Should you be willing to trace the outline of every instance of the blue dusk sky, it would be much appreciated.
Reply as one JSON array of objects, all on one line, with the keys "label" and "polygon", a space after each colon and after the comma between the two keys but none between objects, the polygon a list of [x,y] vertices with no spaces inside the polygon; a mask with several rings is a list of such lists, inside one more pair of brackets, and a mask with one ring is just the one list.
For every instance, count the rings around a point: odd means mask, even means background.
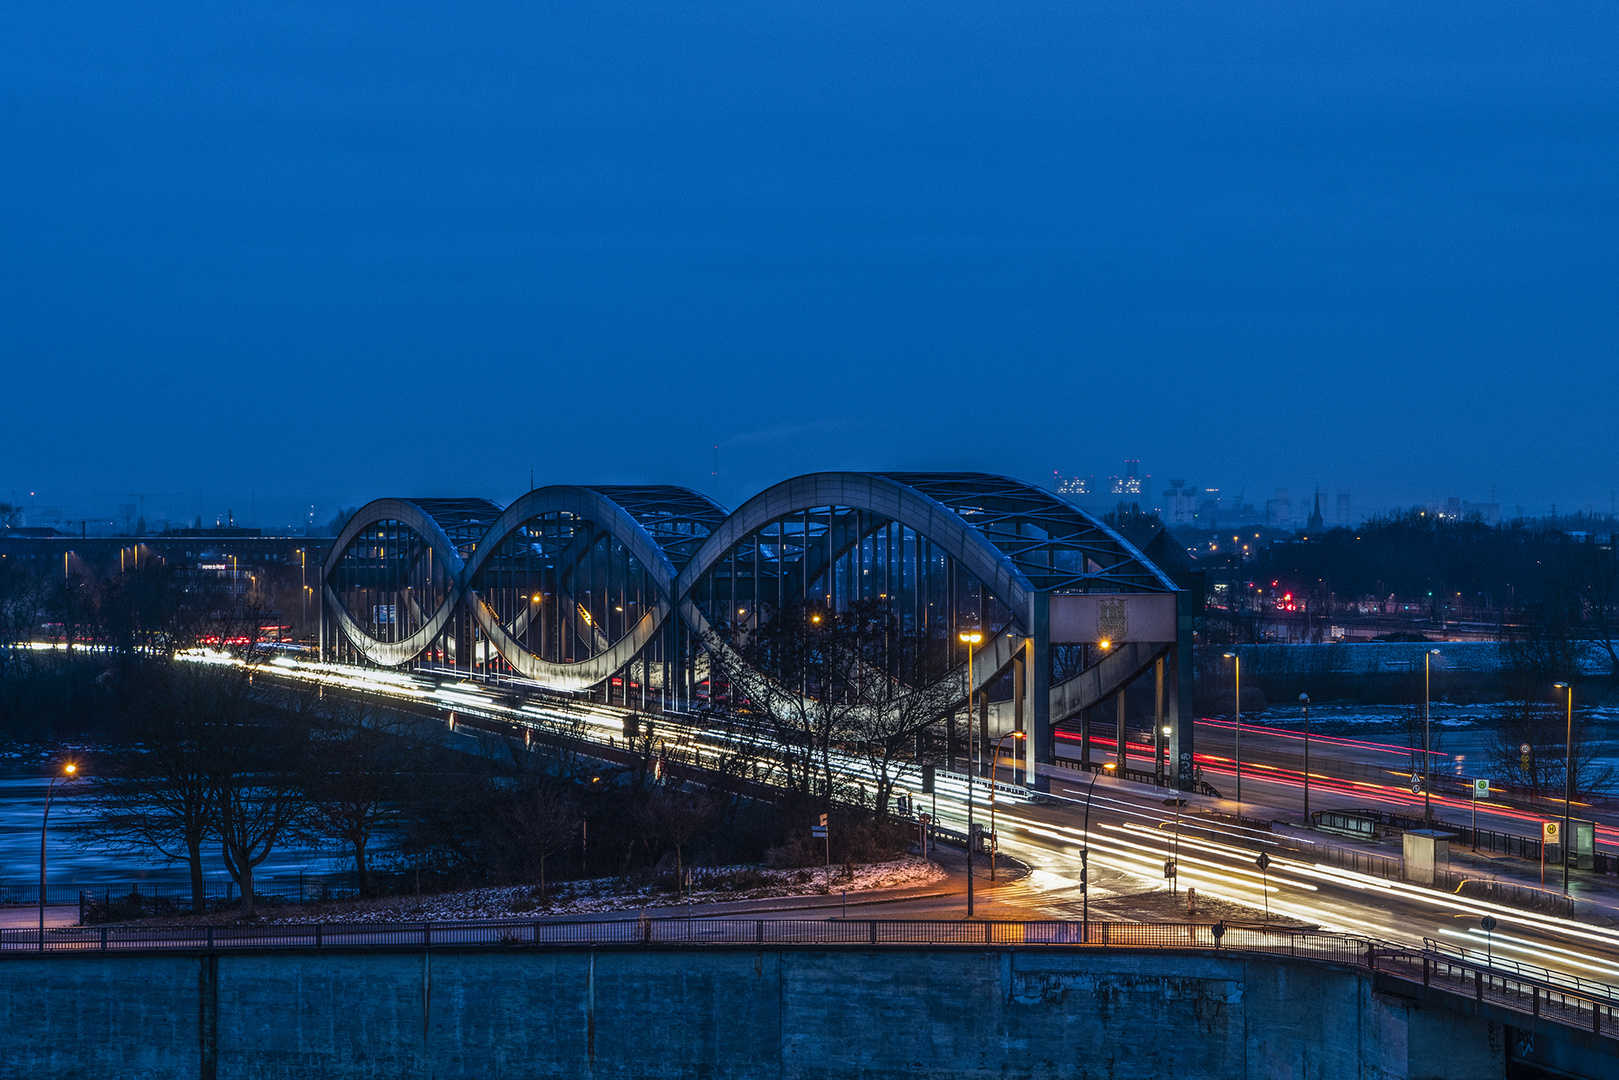
[{"label": "blue dusk sky", "polygon": [[477,494],[503,500],[538,482],[671,482],[716,491],[729,505],[786,476],[819,469],[978,469],[1049,483],[1053,473],[1110,475],[1131,457],[1161,482],[1183,478],[1262,502],[1277,488],[1352,492],[1357,511],[1454,495],[1516,507],[1607,510],[1618,481],[1619,7],[1580,3],[571,3],[8,2],[0,8],[0,498],[102,514],[142,493],[148,517],[253,516],[274,525],[382,495]]}]

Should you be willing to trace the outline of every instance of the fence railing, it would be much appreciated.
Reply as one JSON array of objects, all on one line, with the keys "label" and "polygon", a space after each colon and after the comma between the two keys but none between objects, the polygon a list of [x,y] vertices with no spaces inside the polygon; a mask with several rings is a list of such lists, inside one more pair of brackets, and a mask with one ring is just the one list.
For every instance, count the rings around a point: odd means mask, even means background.
[{"label": "fence railing", "polygon": [[1156,949],[1212,949],[1280,955],[1366,967],[1385,975],[1612,1037],[1619,1033],[1619,987],[1426,942],[1421,950],[1348,935],[1221,923],[1032,922],[881,920],[643,919],[630,920],[388,924],[313,923],[246,927],[122,927],[0,930],[0,954],[81,954],[86,952],[394,948],[469,946],[587,947],[592,946],[809,946],[1050,947]]},{"label": "fence railing", "polygon": [[[46,886],[46,904],[53,905],[109,904],[138,897],[145,901],[168,900],[187,907],[193,899],[189,882],[128,880],[120,882],[75,883],[51,882]],[[350,870],[322,874],[268,875],[255,878],[255,893],[259,898],[288,903],[351,897],[359,894],[357,875]],[[0,883],[0,906],[32,906],[40,901],[38,880],[31,883],[10,881]],[[211,879],[204,882],[205,899],[231,901],[241,895],[234,881]],[[370,878],[373,891],[407,881],[407,875],[395,872],[371,872]]]}]

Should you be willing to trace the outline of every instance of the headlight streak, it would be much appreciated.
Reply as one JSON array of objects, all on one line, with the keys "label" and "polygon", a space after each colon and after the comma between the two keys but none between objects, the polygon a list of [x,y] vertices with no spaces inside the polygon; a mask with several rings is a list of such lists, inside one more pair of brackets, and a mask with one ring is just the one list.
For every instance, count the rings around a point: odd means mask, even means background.
[{"label": "headlight streak", "polygon": [[1537,955],[1551,953],[1570,958],[1563,962],[1588,970],[1619,975],[1619,964],[1598,964],[1588,962],[1593,959],[1590,955],[1499,932],[1493,935],[1493,940],[1481,928],[1469,927],[1466,932],[1465,940],[1489,944],[1493,950],[1505,949]]},{"label": "headlight streak", "polygon": [[[1364,893],[1379,894],[1471,916],[1492,914],[1523,927],[1607,948],[1619,947],[1619,932],[1349,871],[1275,852],[1272,870],[1264,876],[1248,865],[1256,852],[1223,841],[1278,848],[1277,838],[1247,827],[1180,814],[1180,881],[1204,894],[1258,907],[1261,888],[1273,896],[1270,910],[1324,927],[1389,940],[1391,927],[1363,920],[1336,908],[1328,896],[1306,905],[1285,900],[1287,887],[1319,893],[1319,886],[1295,879],[1304,878]],[[265,666],[279,676],[457,709],[459,713],[501,723],[556,729],[581,726],[612,732],[622,729],[622,714],[581,703],[575,707],[503,706],[484,695],[482,686],[449,684],[409,674],[277,657]],[[1158,884],[1169,845],[1166,832],[1178,815],[1110,793],[1097,793],[1093,805],[1127,821],[1123,826],[1100,822],[1092,828],[1090,843],[1094,863]],[[1034,859],[1056,855],[1076,862],[1083,835],[1080,828],[1028,821],[1012,809],[1028,804],[1018,793],[998,788],[996,796],[1003,830],[1016,829],[1056,842],[1060,849],[1029,847]],[[727,741],[700,727],[664,716],[656,718],[660,741],[702,759],[757,748],[747,735]],[[939,773],[935,797],[940,820],[962,821],[965,817],[966,777]],[[833,772],[845,781],[876,784],[870,765],[851,755],[835,756]],[[1594,957],[1536,942],[1533,947],[1572,966],[1606,972],[1619,968],[1591,967]],[[246,666],[228,653],[200,648],[178,656],[188,662]],[[1152,844],[1126,843],[1120,833],[1153,836]],[[917,797],[915,777],[905,776],[897,786]],[[1056,793],[1046,797],[1076,807],[1085,800]],[[987,803],[987,779],[976,780],[975,797]],[[1383,786],[1356,780],[1345,786],[1383,792]],[[1215,860],[1225,856],[1245,865],[1227,866]],[[1186,847],[1208,857],[1186,856]]]},{"label": "headlight streak", "polygon": [[[1619,931],[1612,931],[1411,885],[1284,857],[1276,858],[1267,880],[1247,866],[1226,867],[1206,860],[1193,860],[1182,854],[1180,880],[1210,895],[1251,903],[1263,882],[1273,893],[1279,884],[1320,892],[1317,887],[1291,878],[1306,877],[1364,892],[1381,893],[1469,915],[1491,914],[1537,929],[1606,946],[1619,945]],[[1136,873],[1151,881],[1159,878],[1158,863],[1166,856],[1160,843],[1149,848],[1117,847],[1114,843],[1098,842],[1098,829],[1093,828],[1091,845],[1093,864]],[[1330,898],[1324,897],[1312,904],[1283,906],[1272,900],[1272,911],[1294,915],[1304,921],[1386,940],[1390,937],[1389,927],[1359,919],[1332,905]],[[1081,831],[1064,826],[1042,827],[1019,820],[1018,826],[1073,846],[1081,842]],[[1247,861],[1253,852],[1209,843],[1216,852]],[[1592,959],[1589,955],[1549,946],[1542,951]],[[1138,827],[1102,824],[1101,830],[1145,831]],[[1207,843],[1180,838],[1182,845]]]}]

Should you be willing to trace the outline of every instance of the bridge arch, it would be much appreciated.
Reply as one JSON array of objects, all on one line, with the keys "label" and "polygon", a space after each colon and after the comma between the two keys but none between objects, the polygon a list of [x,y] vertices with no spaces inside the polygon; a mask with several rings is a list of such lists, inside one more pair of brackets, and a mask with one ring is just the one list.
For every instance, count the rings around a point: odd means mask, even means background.
[{"label": "bridge arch", "polygon": [[[974,693],[1012,676],[1018,725],[1031,731],[1030,755],[1050,760],[1052,726],[1089,709],[1152,667],[1171,662],[1170,683],[1190,666],[1178,661],[1188,620],[1177,618],[1175,582],[1116,530],[1048,491],[1005,477],[983,474],[824,472],[793,478],[758,493],[732,513],[692,490],[663,486],[548,486],[531,491],[503,508],[484,500],[381,499],[367,505],[342,529],[323,570],[322,591],[331,637],[371,664],[449,666],[469,674],[512,674],[560,691],[594,689],[616,704],[691,704],[710,680],[706,656],[718,640],[746,633],[791,603],[835,606],[880,598],[902,619],[953,646],[957,626],[976,625],[987,637],[974,660]],[[1123,627],[1125,608],[1141,608],[1157,630],[1100,642],[1104,617]],[[1179,761],[1190,762],[1189,717],[1175,716]]]}]

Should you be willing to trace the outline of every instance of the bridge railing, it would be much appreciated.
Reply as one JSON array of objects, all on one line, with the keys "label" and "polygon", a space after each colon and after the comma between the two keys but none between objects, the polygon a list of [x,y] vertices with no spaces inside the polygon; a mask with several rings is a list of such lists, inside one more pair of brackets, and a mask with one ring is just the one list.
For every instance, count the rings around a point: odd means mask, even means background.
[{"label": "bridge railing", "polygon": [[1367,965],[1380,972],[1528,1015],[1614,1038],[1619,1037],[1619,988],[1587,983],[1585,989],[1573,989],[1562,976],[1550,981],[1544,977],[1505,970],[1491,963],[1479,964],[1446,952],[1413,949],[1373,947],[1367,951]]}]

